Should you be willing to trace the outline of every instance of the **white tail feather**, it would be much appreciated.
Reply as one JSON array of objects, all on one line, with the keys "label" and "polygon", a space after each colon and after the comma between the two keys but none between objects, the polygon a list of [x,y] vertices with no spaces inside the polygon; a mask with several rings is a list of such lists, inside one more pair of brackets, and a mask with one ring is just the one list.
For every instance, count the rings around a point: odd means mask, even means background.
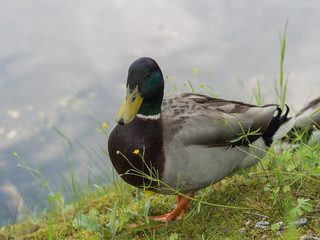
[{"label": "white tail feather", "polygon": [[295,117],[293,116],[292,115],[291,119],[286,122],[280,126],[278,130],[275,133],[272,138],[273,140],[273,141],[281,138],[285,136],[293,127],[295,123]]}]

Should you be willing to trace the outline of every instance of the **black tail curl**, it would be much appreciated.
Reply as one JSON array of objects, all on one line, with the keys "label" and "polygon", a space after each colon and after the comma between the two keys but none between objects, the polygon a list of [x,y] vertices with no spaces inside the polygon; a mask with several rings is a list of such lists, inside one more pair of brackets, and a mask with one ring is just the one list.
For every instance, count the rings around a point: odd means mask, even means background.
[{"label": "black tail curl", "polygon": [[286,110],[285,114],[281,116],[282,112],[281,108],[279,107],[277,108],[277,112],[278,112],[276,116],[274,116],[270,123],[268,127],[262,136],[263,139],[269,148],[274,140],[273,137],[274,135],[280,127],[283,124],[289,120],[288,118],[288,114],[290,110],[290,109],[286,104]]}]

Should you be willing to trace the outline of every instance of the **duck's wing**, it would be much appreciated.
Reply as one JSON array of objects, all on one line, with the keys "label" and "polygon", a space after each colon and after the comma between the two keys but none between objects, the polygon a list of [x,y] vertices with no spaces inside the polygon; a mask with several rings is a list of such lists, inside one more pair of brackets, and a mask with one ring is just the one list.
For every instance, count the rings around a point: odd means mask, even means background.
[{"label": "duck's wing", "polygon": [[161,116],[162,116],[163,134],[165,144],[170,144],[174,138],[187,145],[191,144],[204,145],[211,147],[233,145],[247,145],[261,137],[263,133],[267,130],[278,107],[276,104],[259,106],[234,101],[230,101],[198,94],[184,93],[179,94],[173,94],[168,96],[163,100]]}]

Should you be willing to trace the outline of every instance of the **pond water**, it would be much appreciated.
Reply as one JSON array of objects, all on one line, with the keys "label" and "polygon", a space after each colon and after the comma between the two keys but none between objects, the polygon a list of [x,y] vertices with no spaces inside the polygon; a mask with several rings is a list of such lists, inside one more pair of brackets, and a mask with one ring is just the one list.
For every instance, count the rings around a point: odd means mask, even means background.
[{"label": "pond water", "polygon": [[[298,110],[310,100],[319,96],[320,34],[320,2],[316,0],[305,2],[288,0],[282,1],[202,1],[160,1],[140,0],[136,1],[74,0],[69,1],[55,0],[49,1],[0,1],[0,202],[0,224],[5,224],[8,219],[13,219],[19,197],[22,193],[24,203],[31,209],[36,205],[44,208],[46,200],[42,196],[48,191],[24,169],[18,166],[21,160],[12,154],[17,153],[25,163],[38,170],[55,191],[70,183],[70,171],[83,180],[87,164],[93,167],[92,184],[99,175],[107,183],[106,170],[110,163],[97,144],[106,147],[108,137],[96,130],[99,126],[92,115],[87,116],[88,110],[95,114],[101,121],[109,124],[110,128],[115,127],[114,116],[123,99],[128,67],[137,57],[146,56],[154,58],[172,83],[180,86],[180,91],[190,91],[182,84],[189,80],[201,92],[200,83],[212,86],[214,93],[224,98],[253,102],[252,89],[260,82],[265,104],[275,102],[274,83],[279,79],[280,59],[280,37],[288,17],[287,40],[284,68],[284,74],[288,81],[287,102],[294,110]],[[24,208],[21,201],[19,209]],[[197,75],[192,71],[198,69]]]}]

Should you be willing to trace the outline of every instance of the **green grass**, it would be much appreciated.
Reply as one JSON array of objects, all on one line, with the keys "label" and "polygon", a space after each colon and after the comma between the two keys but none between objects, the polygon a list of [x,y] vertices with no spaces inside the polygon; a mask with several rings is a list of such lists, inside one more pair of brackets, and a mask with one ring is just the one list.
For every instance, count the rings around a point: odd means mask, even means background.
[{"label": "green grass", "polygon": [[[72,196],[72,200],[66,203],[62,193],[53,191],[49,184],[39,171],[24,161],[22,157],[15,153],[20,165],[50,192],[47,197],[48,207],[41,212],[31,213],[26,221],[3,227],[0,231],[0,240],[5,239],[171,239],[262,239],[296,239],[304,235],[312,235],[320,237],[320,217],[315,210],[320,198],[320,143],[307,144],[307,131],[296,131],[284,139],[275,142],[264,158],[260,160],[260,164],[245,170],[240,169],[230,176],[220,182],[198,192],[191,203],[191,209],[182,220],[173,221],[165,224],[160,228],[153,229],[160,223],[148,221],[148,216],[165,214],[173,210],[176,205],[176,197],[172,196],[156,194],[151,195],[143,190],[135,188],[122,181],[114,171],[109,169],[106,163],[108,153],[98,140],[95,147],[84,144],[84,148],[88,153],[88,163],[84,173],[81,178],[77,177],[70,166],[70,179],[63,179],[69,192]],[[167,87],[174,91],[187,91],[205,93],[216,97],[212,87],[203,86],[199,73],[195,70],[198,83],[194,85],[189,80],[181,87],[168,77],[165,79]],[[279,84],[276,90],[279,103],[284,107],[287,85],[287,80],[283,81],[283,66],[285,43],[285,31],[281,43],[281,63]],[[97,128],[92,134],[101,134],[107,139],[110,129],[95,115],[85,110],[86,115],[90,116]],[[99,177],[90,166],[92,157],[101,162],[105,169],[105,173],[112,183],[106,186],[106,180]],[[308,218],[307,224],[298,228],[289,224],[302,217]],[[263,104],[262,91],[258,82],[258,88],[253,92],[258,104]],[[253,226],[264,218],[270,223],[265,229],[258,229]],[[57,133],[68,145],[73,152],[73,145],[69,138],[57,129]],[[145,225],[132,228],[132,224],[145,223]],[[284,222],[287,228],[281,228],[279,222]],[[245,133],[238,138],[244,138],[251,133]],[[151,173],[147,178],[156,178]],[[96,184],[90,183],[94,177]],[[136,174],[143,174],[137,170]]]}]

